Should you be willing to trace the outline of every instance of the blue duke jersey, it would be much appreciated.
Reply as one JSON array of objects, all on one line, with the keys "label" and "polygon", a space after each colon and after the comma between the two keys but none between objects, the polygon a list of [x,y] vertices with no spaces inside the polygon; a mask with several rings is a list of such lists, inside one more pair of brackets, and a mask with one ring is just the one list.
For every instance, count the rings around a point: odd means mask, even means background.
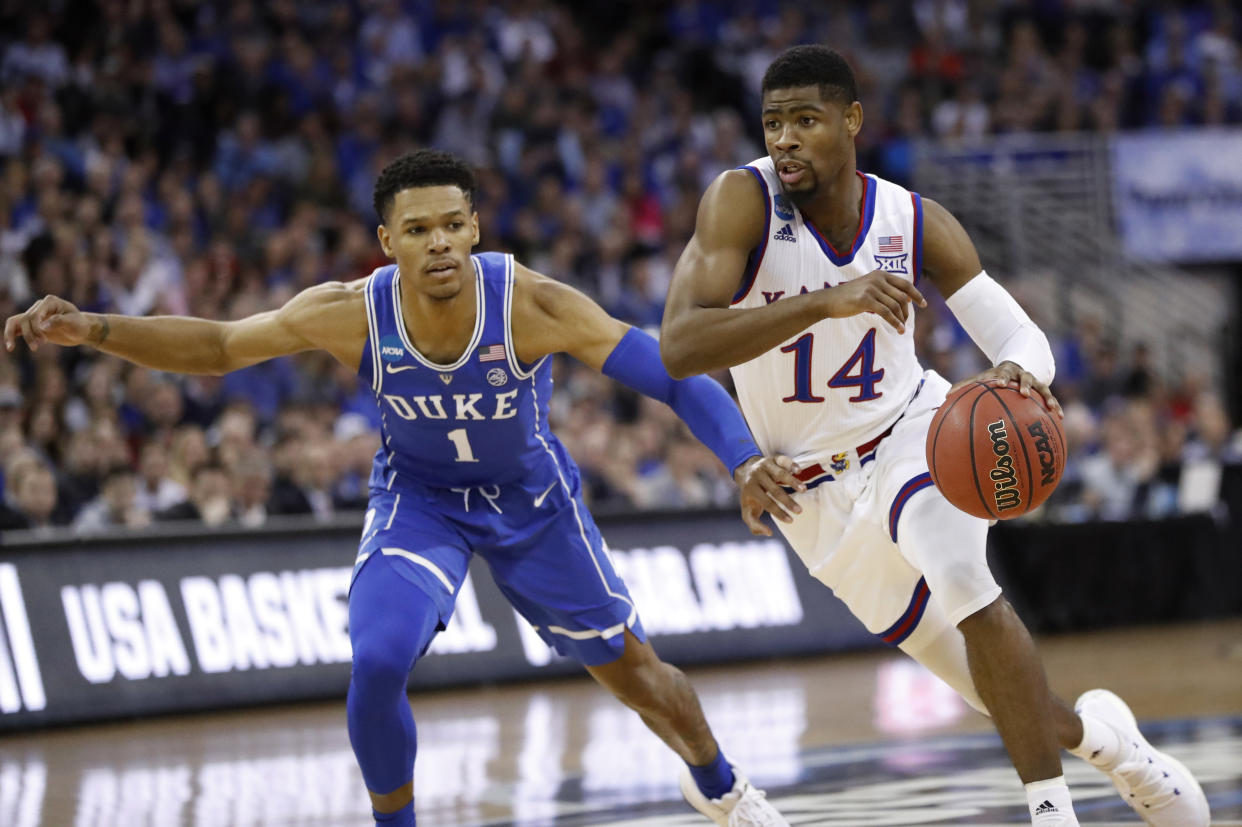
[{"label": "blue duke jersey", "polygon": [[[919,386],[923,371],[915,356],[913,311],[902,335],[874,314],[821,320],[777,348],[731,369],[741,407],[763,453],[785,453],[805,467],[820,461],[827,467],[832,458],[880,435],[899,418]],[[922,252],[922,207],[919,195],[876,177],[859,173],[864,187],[861,221],[851,247],[838,252],[786,196],[769,157],[743,167],[759,181],[767,206],[763,241],[752,253],[732,307],[757,308],[783,298],[832,287],[881,269],[919,283]]]},{"label": "blue duke jersey", "polygon": [[578,469],[549,429],[547,415],[553,379],[547,356],[530,366],[518,362],[510,325],[515,269],[511,256],[485,252],[472,257],[477,304],[475,327],[468,346],[453,364],[435,364],[414,348],[403,322],[399,274],[395,266],[381,267],[370,276],[364,293],[370,331],[358,372],[374,389],[382,415],[383,444],[373,461],[368,508],[353,577],[396,575],[417,585],[434,602],[442,629],[448,622],[473,554],[484,557],[501,592],[551,647],[588,665],[611,662],[623,652],[625,629],[646,640],[634,604],[607,556],[603,538],[582,501]]},{"label": "blue duke jersey", "polygon": [[512,256],[485,252],[471,257],[476,274],[473,288],[477,291],[476,325],[470,343],[453,364],[435,364],[414,348],[403,322],[399,275],[395,264],[377,269],[369,278],[365,293],[369,335],[358,374],[372,386],[381,410],[383,444],[373,463],[371,487],[391,488],[395,476],[430,487],[445,488],[508,484],[544,467],[555,475],[549,451],[561,448],[548,428],[548,402],[552,388],[550,363],[546,357],[530,367],[518,363],[509,323],[514,278]]}]

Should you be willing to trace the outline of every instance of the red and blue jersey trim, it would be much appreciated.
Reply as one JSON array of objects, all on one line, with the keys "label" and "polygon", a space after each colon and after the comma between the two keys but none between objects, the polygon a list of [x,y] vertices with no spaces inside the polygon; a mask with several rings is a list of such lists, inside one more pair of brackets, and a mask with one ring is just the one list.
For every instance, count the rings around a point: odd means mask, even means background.
[{"label": "red and blue jersey trim", "polygon": [[899,518],[911,496],[920,491],[933,485],[930,473],[923,473],[912,478],[903,485],[894,499],[890,508],[889,521],[889,531],[893,542],[897,542],[897,527]]},{"label": "red and blue jersey trim", "polygon": [[838,253],[830,242],[821,234],[808,217],[804,216],[804,221],[826,256],[837,266],[844,266],[850,264],[867,236],[874,216],[875,200],[877,186],[870,177],[856,170],[857,175],[862,178],[864,188],[862,209],[858,229],[849,249],[844,253]]},{"label": "red and blue jersey trim", "polygon": [[913,206],[913,227],[914,243],[912,267],[913,284],[917,287],[921,277],[921,268],[923,257],[923,210],[921,196],[917,193],[911,192],[911,198]]},{"label": "red and blue jersey trim", "polygon": [[898,645],[907,640],[916,628],[926,610],[930,597],[930,590],[923,577],[920,577],[907,608],[900,618],[889,628],[878,634],[880,638],[891,645]]},{"label": "red and blue jersey trim", "polygon": [[761,173],[755,167],[747,165],[735,168],[741,170],[747,170],[754,175],[760,186],[765,199],[764,228],[762,241],[751,253],[739,288],[731,300],[731,304],[736,304],[744,299],[753,287],[758,271],[761,265],[768,244],[771,230],[772,198],[767,185]]}]

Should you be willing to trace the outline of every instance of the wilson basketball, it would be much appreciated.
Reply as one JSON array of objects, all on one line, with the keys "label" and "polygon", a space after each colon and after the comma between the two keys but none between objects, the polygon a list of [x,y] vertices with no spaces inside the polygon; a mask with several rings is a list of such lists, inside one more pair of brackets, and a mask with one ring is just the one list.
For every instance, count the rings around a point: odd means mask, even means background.
[{"label": "wilson basketball", "polygon": [[1067,456],[1064,434],[1057,417],[1049,412],[1036,392],[1025,398],[1014,383],[1000,388],[977,382],[962,388],[947,397],[933,419],[927,436],[926,457],[933,482],[954,506],[972,515],[987,519],[1010,519],[1027,513],[1044,502],[1059,483]]}]

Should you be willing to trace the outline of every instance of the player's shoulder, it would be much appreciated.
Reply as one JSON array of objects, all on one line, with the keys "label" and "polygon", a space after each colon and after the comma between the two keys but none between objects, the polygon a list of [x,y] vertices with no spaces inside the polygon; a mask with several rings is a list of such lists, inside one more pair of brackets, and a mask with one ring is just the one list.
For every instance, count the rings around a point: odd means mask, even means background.
[{"label": "player's shoulder", "polygon": [[719,173],[709,186],[703,197],[704,202],[711,200],[717,201],[721,204],[730,204],[743,209],[750,207],[760,210],[766,206],[765,192],[767,185],[760,179],[764,176],[753,163],[747,166],[729,169]]},{"label": "player's shoulder", "polygon": [[369,276],[349,281],[340,281],[336,280],[319,283],[303,290],[296,298],[301,299],[305,305],[345,305],[364,302],[364,295],[369,282]]},{"label": "player's shoulder", "polygon": [[748,168],[725,170],[715,178],[702,197],[696,220],[695,238],[699,244],[708,248],[732,248],[751,249],[762,240],[770,199],[766,184]]},{"label": "player's shoulder", "polygon": [[929,238],[933,241],[945,235],[955,238],[965,233],[964,229],[952,212],[938,202],[930,198],[920,196],[925,239]]},{"label": "player's shoulder", "polygon": [[366,327],[365,292],[367,288],[368,277],[349,281],[327,281],[307,288],[290,299],[280,311],[283,320],[295,329],[310,332],[333,332],[350,333]]},{"label": "player's shoulder", "polygon": [[514,317],[528,318],[539,315],[556,315],[558,310],[577,292],[574,288],[554,278],[534,270],[514,260],[513,265],[513,307]]}]

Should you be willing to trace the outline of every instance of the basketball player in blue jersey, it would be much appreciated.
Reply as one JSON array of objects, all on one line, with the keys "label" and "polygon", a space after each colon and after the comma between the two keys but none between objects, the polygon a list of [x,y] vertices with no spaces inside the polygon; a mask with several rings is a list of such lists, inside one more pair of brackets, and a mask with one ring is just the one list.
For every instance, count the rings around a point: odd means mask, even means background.
[{"label": "basketball player in blue jersey", "polygon": [[11,351],[18,335],[30,344],[88,345],[155,370],[220,374],[285,354],[321,348],[358,372],[374,390],[382,413],[383,446],[374,459],[369,502],[348,600],[353,663],[347,706],[348,732],[380,825],[415,825],[412,782],[417,733],[405,691],[412,666],[449,619],[472,552],[485,558],[501,591],[552,647],[583,664],[591,675],[629,707],[687,763],[679,783],[689,803],[720,825],[786,825],[784,818],[723,757],[685,675],[657,658],[625,585],[612,568],[603,540],[582,499],[578,469],[548,427],[552,353],[563,352],[649,396],[668,403],[731,471],[742,488],[743,518],[756,531],[764,509],[783,519],[798,509],[782,486],[801,487],[785,458],[762,459],[737,408],[721,386],[704,376],[675,382],[663,369],[655,339],[609,316],[587,296],[496,253],[469,254],[479,237],[472,170],[450,154],[425,150],[403,156],[382,170],[375,187],[379,243],[395,263],[352,283],[326,283],[301,292],[280,309],[229,323],[178,317],[135,318],[86,313],[51,295],[5,323],[5,343]]},{"label": "basketball player in blue jersey", "polygon": [[1147,744],[1126,704],[1105,689],[1086,692],[1072,709],[1050,692],[1034,642],[992,578],[985,557],[987,523],[955,509],[930,482],[924,450],[928,426],[950,383],[919,365],[913,345],[913,306],[925,306],[919,286],[929,280],[945,296],[950,310],[995,366],[969,381],[1018,384],[1023,394],[1037,393],[1058,415],[1061,409],[1048,388],[1055,369],[1047,340],[1007,292],[982,271],[976,251],[961,225],[937,203],[856,169],[854,140],[864,122],[852,70],[840,54],[821,46],[797,46],[775,59],[764,76],[762,122],[768,156],[717,177],[700,202],[695,233],[676,267],[663,321],[661,355],[674,377],[731,367],[744,414],[763,452],[792,456],[808,489],[794,494],[802,510],[780,528],[813,574],[833,589],[870,630],[920,661],[994,721],[1026,790],[1032,823],[1044,827],[1077,825],[1058,750],[1063,747],[1108,774],[1123,797],[1147,823],[1161,827],[1204,827],[1209,823],[1208,802],[1185,766]]}]

